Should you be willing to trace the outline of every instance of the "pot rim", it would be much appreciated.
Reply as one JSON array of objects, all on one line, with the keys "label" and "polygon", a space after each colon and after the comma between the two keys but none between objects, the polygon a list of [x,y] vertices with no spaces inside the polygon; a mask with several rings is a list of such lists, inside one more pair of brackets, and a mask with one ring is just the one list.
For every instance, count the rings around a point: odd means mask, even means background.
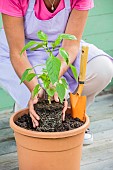
[{"label": "pot rim", "polygon": [[86,120],[85,124],[78,128],[72,130],[61,132],[38,132],[30,130],[25,129],[18,126],[14,123],[14,120],[16,116],[23,112],[28,112],[28,108],[26,108],[14,113],[11,117],[10,120],[10,126],[14,131],[15,132],[23,135],[26,136],[37,138],[47,138],[51,139],[49,138],[53,139],[58,138],[63,138],[72,136],[85,132],[86,128],[87,129],[89,125],[89,118],[86,113]]}]

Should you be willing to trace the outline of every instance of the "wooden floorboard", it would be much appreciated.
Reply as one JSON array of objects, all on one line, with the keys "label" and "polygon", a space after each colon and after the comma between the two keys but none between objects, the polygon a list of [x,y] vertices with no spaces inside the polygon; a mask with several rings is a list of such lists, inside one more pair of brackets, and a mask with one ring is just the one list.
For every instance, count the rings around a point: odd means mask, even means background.
[{"label": "wooden floorboard", "polygon": [[[97,97],[95,102],[93,106],[92,107],[88,109],[88,114],[90,118],[91,122],[90,127],[94,135],[94,141],[93,145],[85,146],[83,147],[83,151],[81,163],[81,170],[113,170],[113,94],[106,94],[108,95],[99,96]],[[12,113],[11,112],[13,111],[7,111],[5,112],[0,113],[0,170],[18,170],[18,162],[17,158],[16,145],[14,139],[13,131],[10,129],[9,124],[9,119]]]},{"label": "wooden floorboard", "polygon": [[17,153],[15,152],[13,153],[7,154],[0,156],[0,170],[18,170],[18,164],[17,157]]}]

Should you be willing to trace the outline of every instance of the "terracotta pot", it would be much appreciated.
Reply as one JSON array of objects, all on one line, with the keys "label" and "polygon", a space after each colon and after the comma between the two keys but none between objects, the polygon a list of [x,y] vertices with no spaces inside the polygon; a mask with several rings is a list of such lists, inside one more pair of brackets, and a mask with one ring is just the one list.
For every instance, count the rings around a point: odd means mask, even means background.
[{"label": "terracotta pot", "polygon": [[17,147],[18,156],[19,164],[19,170],[80,170],[80,163],[82,152],[83,138],[84,140],[84,133],[86,129],[89,125],[89,119],[87,115],[86,116],[86,121],[84,125],[77,129],[63,132],[36,132],[24,129],[18,126],[14,123],[18,118],[26,113],[28,113],[28,109],[25,109],[15,113],[11,116],[10,122],[10,126],[14,131]]}]

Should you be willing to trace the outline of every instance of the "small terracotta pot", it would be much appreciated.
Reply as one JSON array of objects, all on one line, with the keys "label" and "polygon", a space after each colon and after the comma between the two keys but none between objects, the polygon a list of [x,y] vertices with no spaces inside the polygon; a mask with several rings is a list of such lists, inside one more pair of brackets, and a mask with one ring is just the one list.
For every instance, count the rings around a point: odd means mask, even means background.
[{"label": "small terracotta pot", "polygon": [[26,113],[28,113],[28,109],[25,109],[20,111],[13,114],[10,119],[10,125],[11,127],[14,131],[17,147],[18,156],[19,164],[19,170],[80,170],[80,163],[82,152],[82,148],[84,136],[84,133],[86,129],[89,125],[89,119],[87,115],[86,116],[86,121],[84,125],[76,129],[68,131],[62,132],[36,132],[29,130],[24,129],[18,126],[14,123],[18,118]]}]

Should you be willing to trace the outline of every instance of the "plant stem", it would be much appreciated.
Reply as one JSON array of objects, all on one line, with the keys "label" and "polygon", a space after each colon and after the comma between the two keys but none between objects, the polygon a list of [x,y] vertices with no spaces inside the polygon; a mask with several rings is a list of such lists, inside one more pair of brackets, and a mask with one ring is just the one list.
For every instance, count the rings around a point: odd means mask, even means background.
[{"label": "plant stem", "polygon": [[40,64],[36,65],[33,67],[31,68],[33,69],[38,66],[45,66],[45,64]]}]

